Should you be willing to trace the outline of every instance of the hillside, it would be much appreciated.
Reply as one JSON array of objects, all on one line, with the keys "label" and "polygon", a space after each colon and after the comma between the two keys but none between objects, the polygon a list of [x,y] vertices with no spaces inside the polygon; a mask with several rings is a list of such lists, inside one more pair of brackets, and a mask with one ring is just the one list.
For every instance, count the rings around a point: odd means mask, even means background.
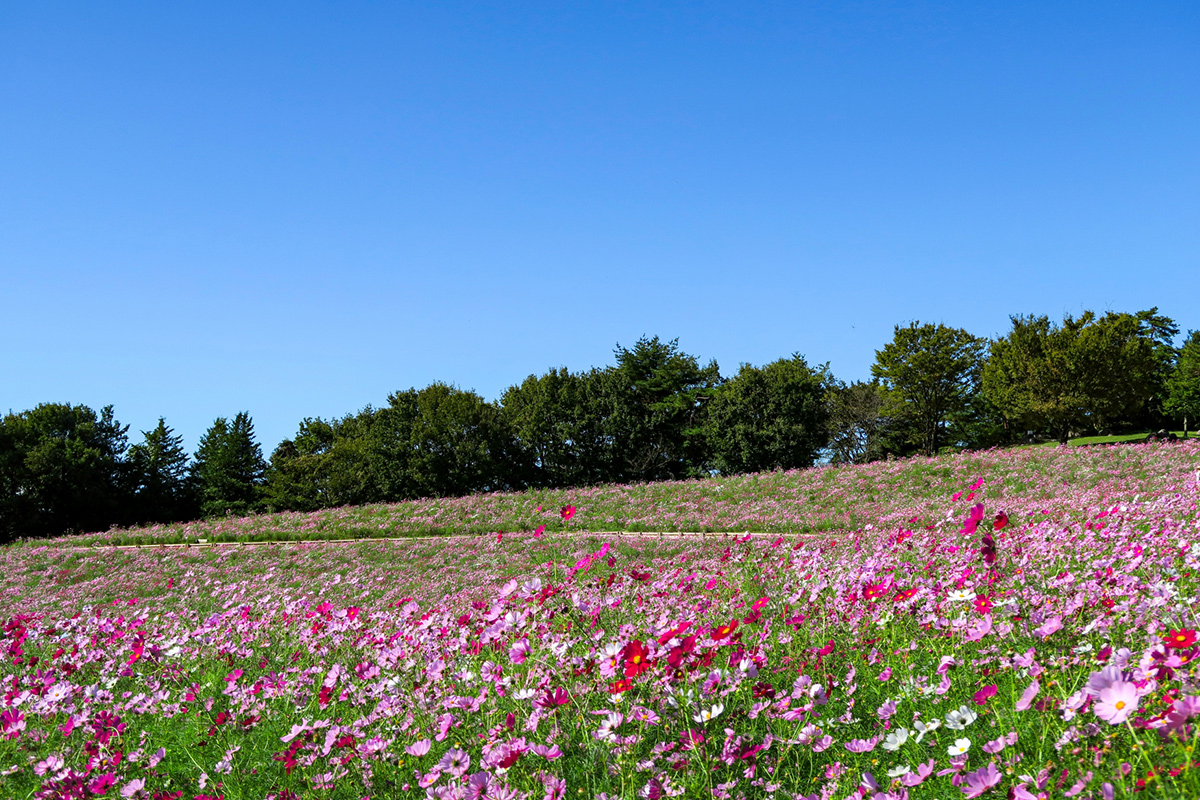
[{"label": "hillside", "polygon": [[[26,543],[56,545],[162,544],[187,542],[270,541],[370,538],[533,531],[544,525],[547,531],[651,531],[813,533],[851,532],[871,526],[886,528],[932,524],[952,512],[954,492],[982,478],[992,501],[1011,505],[1015,513],[1056,518],[1083,514],[1120,499],[1169,491],[1200,468],[1200,439],[1187,442],[1081,448],[1047,447],[978,451],[934,458],[919,457],[867,464],[638,485],[612,485],[565,490],[535,490],[329,509],[308,513],[278,513],[100,532]],[[568,523],[561,520],[560,508],[570,505],[577,510]]]}]

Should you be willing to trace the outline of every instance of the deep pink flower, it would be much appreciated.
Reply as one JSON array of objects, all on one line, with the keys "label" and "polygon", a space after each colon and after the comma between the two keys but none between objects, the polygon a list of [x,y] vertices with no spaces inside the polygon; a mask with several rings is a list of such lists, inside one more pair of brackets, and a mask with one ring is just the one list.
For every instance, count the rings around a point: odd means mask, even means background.
[{"label": "deep pink flower", "polygon": [[996,695],[997,691],[997,685],[989,685],[975,693],[973,697],[975,703],[980,706],[985,705],[988,699],[989,698]]}]

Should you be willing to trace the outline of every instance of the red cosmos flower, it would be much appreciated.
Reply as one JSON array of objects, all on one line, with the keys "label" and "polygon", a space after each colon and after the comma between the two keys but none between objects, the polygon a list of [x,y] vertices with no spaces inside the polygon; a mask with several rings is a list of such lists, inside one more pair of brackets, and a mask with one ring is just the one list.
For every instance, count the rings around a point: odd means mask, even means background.
[{"label": "red cosmos flower", "polygon": [[1195,629],[1170,630],[1162,640],[1166,647],[1177,649],[1192,646],[1197,640],[1197,634]]},{"label": "red cosmos flower", "polygon": [[611,683],[608,690],[610,694],[615,694],[622,693],[629,690],[632,685],[631,680],[627,679],[623,679],[623,680]]},{"label": "red cosmos flower", "polygon": [[569,505],[561,508],[560,515],[564,521],[568,521],[572,518],[576,511],[574,506]]},{"label": "red cosmos flower", "polygon": [[671,639],[685,631],[693,623],[689,620],[686,620],[677,627],[667,631],[658,638],[658,644],[665,646]]},{"label": "red cosmos flower", "polygon": [[132,648],[132,652],[125,665],[131,665],[137,661],[142,657],[144,650],[144,639],[138,637],[133,643]]},{"label": "red cosmos flower", "polygon": [[916,594],[918,590],[915,586],[897,593],[893,598],[893,602],[899,603],[911,598]]},{"label": "red cosmos flower", "polygon": [[718,641],[730,636],[738,627],[738,620],[735,618],[727,624],[719,627],[712,633],[712,639]]},{"label": "red cosmos flower", "polygon": [[633,678],[649,669],[651,665],[646,648],[641,640],[634,640],[625,646],[621,654],[624,661],[624,674],[626,678]]},{"label": "red cosmos flower", "polygon": [[697,637],[694,635],[684,638],[679,646],[671,648],[668,654],[668,663],[671,668],[678,669],[682,663],[685,657],[693,652],[695,648]]},{"label": "red cosmos flower", "polygon": [[989,613],[992,608],[992,604],[989,598],[984,595],[977,595],[974,601],[974,606],[977,612],[982,615]]},{"label": "red cosmos flower", "polygon": [[1005,512],[1002,511],[997,514],[993,523],[994,530],[1000,530],[1008,525],[1009,519]]}]

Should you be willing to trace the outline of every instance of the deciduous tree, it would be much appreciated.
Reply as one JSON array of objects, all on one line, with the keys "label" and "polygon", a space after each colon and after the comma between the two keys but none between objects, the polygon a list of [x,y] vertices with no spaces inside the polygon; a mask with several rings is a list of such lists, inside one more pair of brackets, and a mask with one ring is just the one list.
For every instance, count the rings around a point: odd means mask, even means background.
[{"label": "deciduous tree", "polygon": [[893,340],[877,352],[872,374],[887,392],[885,415],[910,425],[912,443],[928,454],[936,454],[946,440],[945,430],[952,416],[966,411],[979,387],[980,371],[987,342],[963,330],[936,324],[914,322],[907,326],[896,326]]},{"label": "deciduous tree", "polygon": [[766,470],[809,467],[828,440],[828,409],[825,402],[826,387],[830,379],[827,367],[813,370],[801,355],[794,354],[790,359],[782,359],[761,368],[743,364],[736,376],[718,387],[708,407],[707,424],[715,467],[725,475]]}]

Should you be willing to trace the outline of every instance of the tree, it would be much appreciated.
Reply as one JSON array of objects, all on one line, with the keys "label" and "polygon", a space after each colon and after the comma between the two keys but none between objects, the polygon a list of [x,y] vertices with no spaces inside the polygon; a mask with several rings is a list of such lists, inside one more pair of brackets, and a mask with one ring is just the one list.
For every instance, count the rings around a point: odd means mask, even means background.
[{"label": "tree", "polygon": [[368,451],[372,474],[387,496],[457,496],[471,493],[520,488],[519,478],[510,470],[517,453],[511,433],[497,408],[472,391],[464,391],[442,383],[435,383],[419,391],[412,389],[390,395],[388,407],[381,410],[373,424]]},{"label": "tree", "polygon": [[605,435],[601,403],[601,379],[596,371],[580,374],[561,369],[552,369],[542,376],[529,375],[520,385],[510,386],[501,397],[500,410],[514,437],[521,454],[519,469],[526,473],[526,483],[540,487],[563,487],[588,485],[602,481],[612,460],[610,443]]},{"label": "tree", "polygon": [[910,441],[929,455],[936,454],[945,440],[945,430],[952,417],[967,411],[979,387],[980,369],[987,342],[960,329],[950,328],[939,323],[922,325],[915,321],[906,327],[896,326],[893,341],[877,352],[872,374],[887,392],[885,414],[911,426]]},{"label": "tree", "polygon": [[832,382],[826,394],[828,413],[828,449],[831,462],[837,464],[861,464],[880,459],[884,454],[883,442],[887,429],[887,420],[883,415],[886,399],[886,395],[879,383],[858,381],[848,384]]},{"label": "tree", "polygon": [[188,468],[188,455],[182,444],[182,436],[173,435],[172,429],[165,424],[164,418],[160,417],[154,430],[143,433],[143,442],[129,448],[129,467],[134,486],[134,504],[137,522],[172,522],[190,518],[195,512],[194,496]]},{"label": "tree", "polygon": [[662,343],[657,336],[650,339],[642,337],[631,350],[618,345],[615,350],[617,365],[600,375],[600,393],[606,438],[613,446],[614,474],[606,476],[606,480],[643,481],[671,479],[708,474],[709,465],[708,441],[704,424],[704,406],[720,383],[719,368],[714,360],[702,368],[695,357],[679,351],[677,339]]},{"label": "tree", "polygon": [[203,436],[196,452],[191,472],[196,488],[201,514],[207,517],[231,514],[247,514],[257,510],[266,466],[260,448],[254,437],[252,420],[246,412],[239,412],[231,423],[224,418],[218,418]]},{"label": "tree", "polygon": [[1161,384],[1162,360],[1167,352],[1163,337],[1169,335],[1170,321],[1151,310],[1135,315],[1111,312],[1100,318],[1088,310],[1077,319],[1067,315],[1061,325],[1055,325],[1045,316],[1013,316],[1010,334],[991,343],[989,359],[983,370],[983,393],[1007,420],[1028,430],[1045,430],[1065,444],[1072,432],[1087,427],[1100,430],[1135,420],[1144,411]]},{"label": "tree", "polygon": [[708,407],[707,427],[715,467],[726,475],[775,469],[790,469],[811,466],[828,440],[828,411],[825,401],[826,386],[830,379],[827,367],[817,370],[811,369],[801,355],[795,354],[789,359],[781,359],[760,369],[744,363],[736,376],[718,387]]},{"label": "tree", "polygon": [[128,426],[121,426],[114,418],[112,405],[104,407],[99,416],[85,405],[43,403],[28,411],[5,416],[0,426],[0,540],[8,541],[21,536],[44,536],[105,529],[115,523],[125,522],[130,489],[125,460]]},{"label": "tree", "polygon": [[1189,422],[1200,418],[1200,331],[1189,331],[1188,336],[1179,353],[1178,360],[1167,382],[1167,397],[1164,405],[1167,412],[1177,419],[1182,419],[1185,438],[1187,434]]},{"label": "tree", "polygon": [[267,508],[306,511],[330,507],[403,499],[403,497],[389,497],[379,490],[367,457],[368,433],[378,413],[369,406],[363,411],[332,422],[310,418],[303,420],[294,439],[285,439],[273,452],[266,473],[263,501]]}]

